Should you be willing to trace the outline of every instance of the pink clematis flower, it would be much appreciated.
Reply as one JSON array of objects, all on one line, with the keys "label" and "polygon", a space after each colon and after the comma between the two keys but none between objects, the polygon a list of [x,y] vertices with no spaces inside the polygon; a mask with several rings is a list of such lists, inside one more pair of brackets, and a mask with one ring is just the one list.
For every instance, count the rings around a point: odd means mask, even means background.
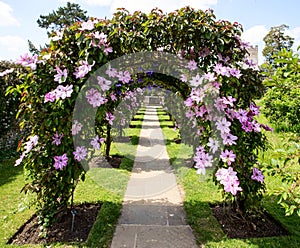
[{"label": "pink clematis flower", "polygon": [[53,91],[46,93],[44,97],[44,103],[49,102],[54,102],[56,99],[56,93]]},{"label": "pink clematis flower", "polygon": [[111,126],[113,123],[113,119],[114,121],[115,117],[112,113],[108,112],[106,114],[106,119],[109,123]]},{"label": "pink clematis flower", "polygon": [[251,177],[252,180],[255,180],[261,183],[265,182],[264,181],[264,174],[263,176],[262,171],[257,168],[254,167],[253,169],[253,173]]},{"label": "pink clematis flower", "polygon": [[16,63],[26,67],[30,67],[33,70],[37,69],[36,68],[37,59],[37,55],[32,56],[32,57],[27,53],[22,56],[21,54],[20,58],[16,61]]},{"label": "pink clematis flower", "polygon": [[52,144],[55,144],[57,146],[61,144],[61,140],[64,136],[64,134],[58,134],[58,132],[56,132],[52,138],[53,139]]},{"label": "pink clematis flower", "polygon": [[56,156],[54,157],[54,161],[55,161],[53,166],[54,166],[56,170],[60,170],[58,169],[62,170],[66,165],[67,167],[68,159],[66,152],[65,154],[64,154],[61,156]]},{"label": "pink clematis flower", "polygon": [[217,180],[224,186],[224,190],[225,192],[229,192],[233,195],[235,195],[239,192],[237,191],[242,191],[242,189],[243,188],[239,187],[239,181],[237,176],[237,172],[235,172],[232,168],[232,167],[227,168],[229,169],[222,168],[218,169],[218,170],[215,175]]}]

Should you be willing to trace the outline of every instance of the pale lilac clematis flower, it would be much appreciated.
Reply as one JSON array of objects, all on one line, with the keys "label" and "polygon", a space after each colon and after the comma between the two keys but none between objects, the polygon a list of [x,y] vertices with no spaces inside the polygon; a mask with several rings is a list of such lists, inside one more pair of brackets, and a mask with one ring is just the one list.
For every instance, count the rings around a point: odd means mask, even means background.
[{"label": "pale lilac clematis flower", "polygon": [[235,68],[233,68],[229,69],[230,76],[231,75],[239,79],[241,76],[242,75],[239,69]]},{"label": "pale lilac clematis flower", "polygon": [[91,71],[91,70],[95,63],[95,62],[94,60],[92,65],[91,65],[87,62],[89,61],[80,61],[79,64],[81,64],[80,66],[76,68],[74,74],[76,77],[77,78],[82,78]]},{"label": "pale lilac clematis flower", "polygon": [[62,70],[57,66],[56,65],[56,70],[57,74],[54,77],[54,81],[58,82],[60,84],[63,82],[65,82],[67,78],[68,74],[67,69]]},{"label": "pale lilac clematis flower", "polygon": [[81,28],[78,30],[93,30],[94,28],[94,22],[91,20],[86,21],[88,22],[82,22],[81,24]]},{"label": "pale lilac clematis flower", "polygon": [[73,124],[72,123],[72,127],[71,129],[72,135],[74,135],[78,134],[81,130],[83,126],[83,125],[76,120],[75,120]]},{"label": "pale lilac clematis flower", "polygon": [[187,68],[192,71],[197,69],[198,68],[197,63],[196,61],[192,60],[191,59],[188,63]]},{"label": "pale lilac clematis flower", "polygon": [[110,64],[108,68],[105,72],[109,77],[117,77],[118,75],[118,73],[116,69],[111,67]]},{"label": "pale lilac clematis flower", "polygon": [[117,101],[117,98],[115,94],[113,92],[112,94],[111,92],[110,97],[112,101]]},{"label": "pale lilac clematis flower", "polygon": [[99,138],[98,134],[94,139],[92,139],[90,143],[93,147],[94,149],[99,150],[100,150],[101,144],[102,143],[105,141],[105,138]]},{"label": "pale lilac clematis flower", "polygon": [[205,74],[204,73],[203,78],[209,80],[207,81],[212,82],[216,80],[216,77],[214,73],[210,72],[209,72]]},{"label": "pale lilac clematis flower", "polygon": [[187,82],[188,80],[186,75],[184,74],[182,74],[180,78],[182,82]]},{"label": "pale lilac clematis flower", "polygon": [[107,56],[108,54],[113,52],[113,48],[108,46],[106,48],[105,46],[104,52]]},{"label": "pale lilac clematis flower", "polygon": [[221,136],[223,140],[223,144],[226,145],[236,145],[236,142],[235,142],[238,138],[238,137],[233,135],[229,133],[222,133]]},{"label": "pale lilac clematis flower", "polygon": [[73,85],[68,85],[64,86],[60,85],[56,88],[55,93],[56,91],[56,99],[63,99],[71,97],[71,95],[73,91]]},{"label": "pale lilac clematis flower", "polygon": [[25,148],[24,146],[25,150],[24,153],[27,153],[31,151],[33,147],[35,147],[38,143],[38,139],[40,138],[36,135],[32,136],[28,139],[30,140],[25,143]]},{"label": "pale lilac clematis flower", "polygon": [[51,92],[46,93],[44,97],[44,103],[49,102],[54,102],[56,99],[56,95],[55,91],[51,91]]},{"label": "pale lilac clematis flower", "polygon": [[6,69],[5,71],[1,72],[0,73],[0,77],[2,77],[11,73],[14,71],[14,68],[10,68],[12,69]]},{"label": "pale lilac clematis flower", "polygon": [[86,98],[87,98],[89,103],[95,108],[96,107],[98,107],[104,104],[108,101],[104,96],[102,96],[100,92],[93,88],[89,90],[88,90],[86,94]]},{"label": "pale lilac clematis flower", "polygon": [[208,147],[210,147],[210,152],[215,153],[219,148],[219,142],[216,140],[210,137],[209,138],[209,142],[207,144]]},{"label": "pale lilac clematis flower", "polygon": [[120,71],[117,76],[118,78],[123,84],[128,83],[129,83],[129,82],[131,79],[130,73],[127,71],[123,71],[125,72]]},{"label": "pale lilac clematis flower", "polygon": [[213,70],[215,72],[219,75],[225,76],[229,77],[230,75],[229,68],[225,66],[224,67],[221,63],[217,63],[219,64],[216,64]]},{"label": "pale lilac clematis flower", "polygon": [[15,166],[17,166],[21,164],[26,154],[24,153],[26,152],[23,152],[20,157],[20,158],[15,161]]},{"label": "pale lilac clematis flower", "polygon": [[221,118],[223,119],[217,121],[216,123],[217,129],[221,131],[221,133],[228,133],[230,132],[230,128],[229,128],[231,125],[231,123],[227,121],[225,117]]},{"label": "pale lilac clematis flower", "polygon": [[98,83],[103,91],[106,91],[110,89],[110,84],[111,86],[112,82],[104,78],[104,77],[99,76],[97,77]]},{"label": "pale lilac clematis flower", "polygon": [[230,164],[235,161],[236,156],[231,149],[229,152],[226,148],[226,150],[221,152],[220,158],[221,158],[224,163],[225,161],[228,165],[232,165]]},{"label": "pale lilac clematis flower", "polygon": [[75,151],[73,152],[75,160],[79,161],[79,162],[84,159],[86,158],[87,154],[87,148],[83,146],[77,146]]},{"label": "pale lilac clematis flower", "polygon": [[198,74],[197,73],[196,77],[192,77],[192,81],[191,79],[190,84],[192,87],[197,87],[202,84],[203,80],[203,78]]}]

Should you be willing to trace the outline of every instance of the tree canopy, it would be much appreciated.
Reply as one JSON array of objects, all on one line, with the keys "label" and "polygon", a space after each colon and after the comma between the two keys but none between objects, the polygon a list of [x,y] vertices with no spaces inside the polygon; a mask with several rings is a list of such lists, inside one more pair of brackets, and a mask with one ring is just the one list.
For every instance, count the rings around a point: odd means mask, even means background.
[{"label": "tree canopy", "polygon": [[87,11],[81,9],[80,5],[75,3],[72,3],[68,2],[66,7],[59,7],[58,10],[54,11],[51,13],[47,15],[40,15],[39,20],[38,18],[37,22],[40,28],[45,28],[50,31],[59,30],[66,26],[69,26],[79,21],[87,21],[89,17],[87,15]]},{"label": "tree canopy", "polygon": [[271,27],[270,31],[269,32],[264,38],[265,46],[262,52],[266,59],[267,63],[271,64],[274,62],[273,55],[276,54],[284,48],[288,51],[290,50],[294,42],[294,38],[290,37],[290,36],[285,34],[286,29],[290,27],[282,23],[282,25],[278,26]]}]

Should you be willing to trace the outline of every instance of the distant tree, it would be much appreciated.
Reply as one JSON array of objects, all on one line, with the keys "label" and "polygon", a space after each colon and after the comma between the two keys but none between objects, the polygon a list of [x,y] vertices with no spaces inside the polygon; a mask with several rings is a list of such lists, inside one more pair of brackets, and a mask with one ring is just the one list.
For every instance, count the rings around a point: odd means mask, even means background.
[{"label": "distant tree", "polygon": [[87,21],[89,17],[87,15],[87,11],[81,9],[80,5],[73,3],[67,2],[67,6],[65,7],[59,7],[58,10],[54,11],[51,13],[47,15],[40,15],[39,19],[37,21],[38,25],[42,28],[46,28],[49,32],[62,29],[65,26],[69,26],[78,21]]},{"label": "distant tree", "polygon": [[273,64],[274,60],[273,55],[278,54],[278,52],[282,50],[284,48],[288,51],[290,50],[294,42],[294,38],[291,37],[287,35],[285,35],[285,30],[289,28],[289,26],[282,24],[283,25],[271,27],[270,31],[269,32],[264,38],[265,46],[262,52],[262,53],[266,59],[266,63],[271,64]]},{"label": "distant tree", "polygon": [[33,43],[33,41],[32,43],[29,39],[28,42],[29,51],[33,54],[37,54],[37,56],[40,52],[41,48],[42,49],[40,46],[40,51]]}]

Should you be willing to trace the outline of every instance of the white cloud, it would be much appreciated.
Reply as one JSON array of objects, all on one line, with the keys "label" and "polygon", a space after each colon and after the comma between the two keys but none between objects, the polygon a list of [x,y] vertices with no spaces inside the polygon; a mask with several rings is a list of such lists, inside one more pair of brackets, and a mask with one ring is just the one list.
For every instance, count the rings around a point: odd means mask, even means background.
[{"label": "white cloud", "polygon": [[263,41],[263,39],[269,31],[266,27],[265,25],[256,25],[246,30],[242,35],[242,39],[248,42],[253,45],[260,45]]},{"label": "white cloud", "polygon": [[6,35],[4,36],[0,36],[0,46],[2,51],[1,52],[1,59],[9,59],[13,58],[15,59],[26,52],[28,52],[28,48],[27,41],[21,37],[19,36],[10,35]]},{"label": "white cloud", "polygon": [[286,34],[293,38],[294,38],[294,40],[293,49],[296,50],[299,45],[300,47],[300,27],[296,27],[294,28],[286,31]]},{"label": "white cloud", "polygon": [[0,2],[0,26],[18,26],[20,25],[16,18],[12,15],[13,10],[10,5],[7,4],[1,1]]}]

